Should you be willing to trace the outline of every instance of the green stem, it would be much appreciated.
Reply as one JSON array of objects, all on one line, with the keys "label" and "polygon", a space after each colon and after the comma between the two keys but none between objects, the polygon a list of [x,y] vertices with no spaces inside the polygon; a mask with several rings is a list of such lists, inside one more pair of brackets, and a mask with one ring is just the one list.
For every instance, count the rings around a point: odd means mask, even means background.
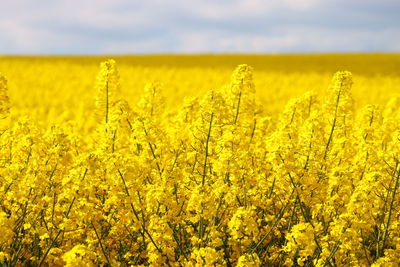
[{"label": "green stem", "polygon": [[[397,189],[399,184],[400,172],[398,169],[397,171],[397,175],[395,183],[392,194],[391,202],[390,203],[388,216],[387,221],[385,227],[385,231],[383,237],[382,244],[381,255],[383,255],[384,254],[385,244],[387,240],[389,233],[389,229],[392,212],[396,194]],[[398,165],[398,164],[399,163],[395,164]],[[396,168],[397,170],[397,165]]]}]

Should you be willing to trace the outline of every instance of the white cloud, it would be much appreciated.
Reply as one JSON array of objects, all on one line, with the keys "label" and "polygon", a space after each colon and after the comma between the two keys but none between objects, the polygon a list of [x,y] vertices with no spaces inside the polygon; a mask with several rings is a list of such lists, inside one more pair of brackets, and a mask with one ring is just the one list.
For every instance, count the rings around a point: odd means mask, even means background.
[{"label": "white cloud", "polygon": [[[233,52],[244,53],[248,52],[259,53],[299,52],[297,51],[308,52],[337,52],[377,51],[398,51],[400,47],[400,29],[389,29],[382,31],[350,30],[339,30],[333,29],[298,27],[299,26],[284,29],[275,35],[242,34],[234,35],[227,35],[222,32],[214,31],[207,31],[203,32],[182,34],[179,43],[180,44],[179,51],[190,53],[191,52]],[[382,46],[382,40],[386,43]]]},{"label": "white cloud", "polygon": [[171,0],[167,1],[159,0],[138,1],[134,0],[3,0],[0,12],[0,53],[128,53],[191,52],[273,52],[352,51],[400,51],[400,24],[397,16],[400,11],[400,2],[396,0],[228,0]]},{"label": "white cloud", "polygon": [[286,50],[289,50],[295,47],[301,42],[298,36],[287,35],[273,36],[264,36],[245,34],[231,36],[216,32],[204,32],[200,33],[191,33],[183,34],[180,39],[180,45],[179,50],[188,53],[194,52],[195,53],[206,51],[204,52],[217,52],[221,53],[228,52],[253,52],[258,53],[267,51],[273,53]]}]

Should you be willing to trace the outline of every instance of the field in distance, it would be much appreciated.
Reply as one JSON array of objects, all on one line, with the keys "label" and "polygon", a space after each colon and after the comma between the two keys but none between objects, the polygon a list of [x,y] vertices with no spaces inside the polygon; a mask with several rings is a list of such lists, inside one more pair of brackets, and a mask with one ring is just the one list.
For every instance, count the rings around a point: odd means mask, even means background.
[{"label": "field in distance", "polygon": [[[352,92],[356,101],[356,108],[368,104],[383,104],[400,92],[400,54],[316,54],[314,55],[165,55],[143,56],[113,56],[118,65],[120,74],[121,96],[131,104],[136,104],[140,99],[147,82],[160,82],[163,89],[167,106],[174,109],[180,107],[185,97],[200,97],[210,89],[218,89],[229,82],[230,76],[235,67],[240,64],[248,64],[254,68],[254,81],[256,89],[256,99],[263,105],[265,114],[272,115],[282,111],[284,106],[290,98],[299,96],[309,90],[323,95],[335,71],[346,70],[352,72],[354,79]],[[44,124],[89,117],[92,112],[96,90],[94,86],[99,63],[111,57],[83,56],[64,57],[56,56],[41,57],[25,56],[2,56],[0,60],[0,71],[7,77],[13,115],[18,116],[27,114]]]},{"label": "field in distance", "polygon": [[0,266],[187,266],[191,267],[325,266],[398,266],[400,255],[400,54],[348,54],[344,55],[311,55],[247,56],[241,55],[161,56],[77,57],[1,57],[0,64]]}]

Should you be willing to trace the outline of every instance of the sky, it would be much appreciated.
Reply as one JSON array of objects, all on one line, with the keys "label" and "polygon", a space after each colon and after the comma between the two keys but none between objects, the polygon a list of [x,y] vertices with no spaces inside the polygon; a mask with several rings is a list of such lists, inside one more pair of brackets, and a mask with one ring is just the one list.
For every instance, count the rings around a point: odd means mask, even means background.
[{"label": "sky", "polygon": [[167,0],[0,0],[0,54],[146,54],[169,53],[313,53],[336,52],[400,52],[400,0]]}]

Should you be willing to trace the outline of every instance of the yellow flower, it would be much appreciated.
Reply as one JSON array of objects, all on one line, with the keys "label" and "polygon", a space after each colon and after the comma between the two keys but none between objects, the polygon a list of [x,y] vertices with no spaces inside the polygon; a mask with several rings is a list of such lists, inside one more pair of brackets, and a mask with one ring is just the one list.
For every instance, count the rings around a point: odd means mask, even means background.
[{"label": "yellow flower", "polygon": [[94,252],[85,246],[83,245],[75,245],[72,249],[66,252],[62,257],[62,258],[65,262],[65,266],[70,267],[74,267],[85,266],[89,267],[92,266],[96,266],[94,262],[96,258]]}]

